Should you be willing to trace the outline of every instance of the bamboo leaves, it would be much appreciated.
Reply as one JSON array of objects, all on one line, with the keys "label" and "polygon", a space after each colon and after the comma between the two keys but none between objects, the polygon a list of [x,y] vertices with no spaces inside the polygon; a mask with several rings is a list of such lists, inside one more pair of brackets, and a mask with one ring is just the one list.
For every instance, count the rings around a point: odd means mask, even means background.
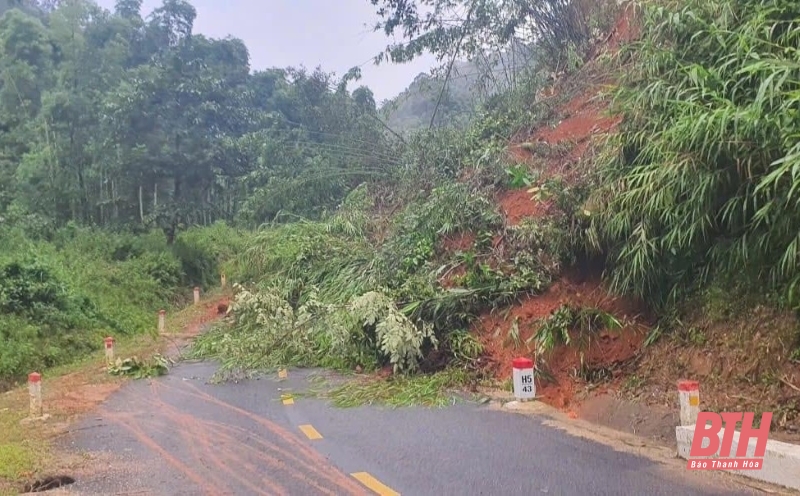
[{"label": "bamboo leaves", "polygon": [[628,153],[609,154],[602,171],[607,181],[597,196],[610,197],[606,209],[594,217],[593,228],[612,257],[612,278],[618,289],[665,303],[693,280],[689,274],[713,275],[720,272],[768,275],[775,285],[789,285],[798,275],[800,217],[798,213],[800,178],[800,66],[798,60],[800,5],[786,0],[774,2],[716,0],[711,2],[691,0],[680,8],[645,6],[645,23],[642,41],[634,47],[633,61],[616,96],[615,105],[627,118],[628,124],[612,145]]}]

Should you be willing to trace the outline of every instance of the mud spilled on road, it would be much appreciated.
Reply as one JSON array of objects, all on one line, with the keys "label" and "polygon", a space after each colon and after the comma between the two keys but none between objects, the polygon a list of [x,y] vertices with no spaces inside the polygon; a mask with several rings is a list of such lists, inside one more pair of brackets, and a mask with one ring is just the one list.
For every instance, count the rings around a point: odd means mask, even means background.
[{"label": "mud spilled on road", "polygon": [[324,456],[306,444],[302,439],[272,421],[214,397],[187,380],[173,386],[163,381],[152,381],[148,389],[133,388],[119,392],[125,409],[104,408],[99,412],[105,420],[127,431],[136,440],[205,494],[230,494],[234,486],[255,495],[287,495],[293,493],[288,486],[313,488],[316,493],[334,496],[347,494],[358,495],[366,494],[363,488],[328,462]]}]

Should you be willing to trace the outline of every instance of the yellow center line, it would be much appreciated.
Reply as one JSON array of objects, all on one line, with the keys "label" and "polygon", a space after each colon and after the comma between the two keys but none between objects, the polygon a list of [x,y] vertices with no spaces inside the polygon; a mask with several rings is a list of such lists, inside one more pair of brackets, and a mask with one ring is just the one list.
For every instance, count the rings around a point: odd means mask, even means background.
[{"label": "yellow center line", "polygon": [[290,405],[294,404],[294,401],[292,396],[287,394],[286,395],[282,395],[282,401],[284,405]]},{"label": "yellow center line", "polygon": [[350,475],[356,479],[379,496],[402,496],[397,492],[388,487],[366,472],[357,472]]},{"label": "yellow center line", "polygon": [[300,425],[299,427],[302,432],[306,435],[308,439],[313,440],[322,439],[322,435],[311,425]]}]

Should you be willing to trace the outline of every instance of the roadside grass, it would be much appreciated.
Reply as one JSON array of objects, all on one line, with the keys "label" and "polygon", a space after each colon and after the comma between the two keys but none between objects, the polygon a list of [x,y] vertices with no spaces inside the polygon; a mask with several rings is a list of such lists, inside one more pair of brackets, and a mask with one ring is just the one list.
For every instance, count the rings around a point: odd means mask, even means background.
[{"label": "roadside grass", "polygon": [[[42,392],[44,413],[51,415],[47,420],[27,423],[21,422],[28,416],[29,400],[26,383],[0,395],[0,496],[19,494],[20,484],[50,474],[64,466],[65,461],[54,453],[53,440],[62,433],[74,417],[90,410],[128,380],[128,377],[110,375],[106,367],[104,350],[101,350],[70,364],[42,371]],[[184,330],[209,310],[210,306],[229,293],[216,289],[205,294],[199,305],[191,305],[166,316],[166,334],[160,337],[157,332],[157,315],[153,315],[153,333],[122,337],[115,344],[115,356],[120,358],[137,357],[147,361],[152,355],[173,352]],[[92,388],[92,396],[81,403],[81,389]],[[69,394],[68,410],[61,400]],[[98,398],[98,390],[103,397]]]}]

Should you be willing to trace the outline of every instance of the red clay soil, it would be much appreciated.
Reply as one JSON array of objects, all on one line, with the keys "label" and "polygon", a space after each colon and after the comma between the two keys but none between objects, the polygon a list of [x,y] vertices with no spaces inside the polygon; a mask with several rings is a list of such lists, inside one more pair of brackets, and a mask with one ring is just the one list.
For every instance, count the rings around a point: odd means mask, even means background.
[{"label": "red clay soil", "polygon": [[[443,237],[439,242],[438,251],[443,254],[448,255],[453,255],[459,252],[465,252],[471,249],[475,243],[476,237],[472,232],[463,232],[456,234]],[[466,273],[466,267],[462,264],[450,269],[439,278],[439,283],[445,288],[452,288],[458,286],[457,279]]]},{"label": "red clay soil", "polygon": [[527,151],[521,148],[519,141],[524,140],[524,136],[521,138],[516,138],[512,139],[512,143],[517,143],[515,144],[510,144],[507,148],[507,152],[509,156],[510,161],[517,164],[525,164],[532,165],[532,158],[531,154]]},{"label": "red clay soil", "polygon": [[633,6],[630,3],[619,17],[608,39],[605,49],[607,52],[616,53],[621,45],[632,41],[640,36],[640,28],[633,20],[635,15]]},{"label": "red clay soil", "polygon": [[[600,90],[600,86],[595,86],[578,95],[560,109],[560,113],[563,120],[554,128],[543,127],[536,130],[528,136],[516,135],[508,148],[509,158],[518,163],[529,163],[532,157],[530,153],[517,145],[524,141],[540,141],[553,145],[570,142],[575,146],[565,159],[555,159],[544,165],[544,176],[561,176],[568,180],[571,167],[583,158],[594,136],[611,132],[621,123],[621,116],[603,116],[603,103],[594,101]],[[605,40],[597,46],[591,60],[586,64],[586,70],[591,73],[597,55],[602,52],[616,53],[621,44],[633,40],[638,34],[638,30],[632,21],[634,13],[629,5],[619,17],[614,27]],[[542,94],[545,98],[559,93],[558,82]]]},{"label": "red clay soil", "polygon": [[553,202],[538,202],[533,199],[531,193],[528,193],[527,189],[520,189],[507,191],[501,194],[499,198],[499,203],[504,216],[508,225],[518,225],[524,218],[531,217],[542,217],[548,214]]},{"label": "red clay soil", "polygon": [[[590,100],[596,96],[596,92],[590,91],[576,98],[566,105],[565,113],[570,116],[560,122],[558,126],[552,129],[548,128],[541,128],[534,133],[533,139],[543,141],[549,144],[553,145],[568,141],[579,143],[599,133],[606,133],[613,129],[621,120],[618,116],[610,117],[602,116],[602,106]],[[575,111],[570,109],[576,107]]]},{"label": "red clay soil", "polygon": [[[183,336],[189,337],[198,335],[205,324],[219,319],[227,310],[229,306],[229,299],[226,297],[219,300],[214,300],[203,303],[203,313],[194,318],[190,324],[184,329]],[[224,311],[219,310],[224,307]]]},{"label": "red clay soil", "polygon": [[[612,367],[630,360],[635,357],[645,337],[644,326],[635,305],[617,298],[612,298],[598,280],[579,282],[572,278],[557,281],[545,294],[525,298],[505,314],[485,314],[473,325],[473,331],[479,338],[489,356],[492,371],[497,378],[503,380],[511,378],[511,360],[519,355],[533,357],[535,346],[533,342],[529,345],[524,344],[536,331],[538,320],[545,318],[565,303],[586,307],[596,307],[612,314],[623,323],[624,328],[617,332],[602,332],[593,338],[585,352],[584,361],[589,368]],[[580,367],[580,351],[574,347],[559,346],[539,361],[546,361],[546,369],[553,376],[554,382],[538,384],[537,395],[541,395],[543,401],[558,408],[565,408],[571,406],[575,387],[578,382],[573,376],[574,371]],[[521,348],[516,348],[506,338],[515,317],[518,321]]]},{"label": "red clay soil", "polygon": [[570,182],[579,171],[574,168],[584,157],[595,137],[612,132],[622,120],[621,116],[603,116],[604,108],[602,102],[595,101],[599,92],[598,88],[590,88],[567,103],[561,110],[562,120],[554,128],[540,127],[529,136],[527,142],[542,142],[552,146],[572,144],[570,152],[564,157],[553,157],[545,161],[539,160],[535,162],[532,153],[522,148],[517,141],[519,137],[507,148],[510,159],[517,163],[531,164],[540,169],[542,179],[550,177],[559,177]]},{"label": "red clay soil", "polygon": [[[646,325],[635,305],[610,296],[597,277],[588,281],[579,281],[575,278],[565,277],[542,295],[525,298],[502,315],[483,315],[473,326],[473,331],[482,342],[491,362],[490,368],[497,378],[505,380],[511,377],[511,360],[519,355],[532,357],[535,344],[526,345],[525,341],[535,333],[539,319],[544,319],[565,303],[580,307],[595,307],[612,314],[625,325],[620,332],[602,332],[592,338],[588,348],[584,352],[584,363],[589,369],[609,368],[615,376],[619,374],[620,365],[636,357],[645,338]],[[575,167],[588,151],[595,137],[613,131],[620,122],[622,117],[603,115],[604,104],[596,99],[601,87],[596,85],[583,91],[559,109],[560,121],[554,128],[542,127],[530,133],[522,132],[514,137],[507,151],[511,160],[536,166],[545,178],[557,176],[569,182],[579,170]],[[540,365],[554,377],[552,382],[538,384],[537,393],[546,402],[558,408],[574,407],[574,393],[581,380],[574,377],[581,364],[581,351],[574,346],[559,346],[543,357],[538,357]],[[524,218],[544,216],[550,213],[551,204],[535,202],[525,189],[502,192],[498,201],[509,225],[516,225]],[[632,11],[627,10],[619,18],[614,28],[595,50],[595,56],[604,51],[616,51],[622,42],[630,40],[635,34],[632,29]],[[572,143],[572,150],[564,157],[538,158],[518,144],[525,142],[544,142],[552,146]],[[508,342],[507,335],[515,318],[518,319],[520,347]],[[545,98],[560,93],[564,86],[558,82],[541,95]],[[590,62],[585,69],[587,74],[577,76],[583,78],[592,76],[594,63]]]}]

